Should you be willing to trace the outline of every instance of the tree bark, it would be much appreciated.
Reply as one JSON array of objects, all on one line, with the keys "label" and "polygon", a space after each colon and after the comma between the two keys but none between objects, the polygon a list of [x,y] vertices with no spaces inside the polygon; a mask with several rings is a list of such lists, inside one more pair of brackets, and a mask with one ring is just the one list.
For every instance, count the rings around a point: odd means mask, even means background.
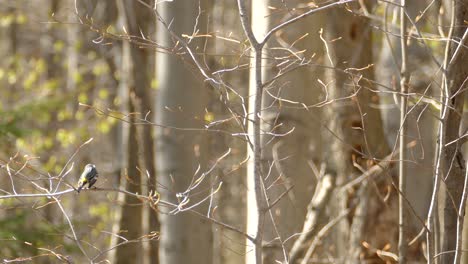
[{"label": "tree bark", "polygon": [[[268,175],[263,175],[267,191],[268,199],[272,202],[282,197],[266,215],[264,241],[273,241],[264,246],[263,259],[264,263],[272,263],[276,261],[288,261],[287,252],[291,250],[292,243],[285,243],[286,238],[300,231],[306,217],[306,209],[312,197],[316,178],[311,174],[310,163],[318,164],[321,160],[322,146],[321,131],[315,126],[320,126],[321,114],[321,108],[312,106],[318,103],[325,95],[324,89],[318,80],[323,80],[323,71],[317,67],[308,67],[308,63],[322,62],[323,46],[319,37],[320,28],[324,23],[326,13],[322,12],[305,18],[297,22],[295,26],[281,31],[273,36],[268,42],[262,52],[262,75],[265,86],[261,111],[261,134],[262,169]],[[302,13],[303,1],[288,1],[287,6],[290,11],[281,16],[270,16],[269,6],[271,1],[252,2],[252,27],[258,38],[262,40],[268,29]],[[293,53],[297,53],[295,58],[288,57]],[[289,58],[287,59],[270,59],[268,58]]]},{"label": "tree bark", "polygon": [[[130,98],[135,109],[142,119],[146,118],[150,123],[153,119],[153,115],[150,88],[150,82],[149,78],[151,71],[149,60],[152,57],[149,51],[139,46],[136,39],[140,38],[142,34],[148,35],[152,19],[152,11],[138,2],[128,1],[121,1],[119,6],[124,7],[120,10],[125,18],[126,29],[129,35],[130,49],[132,84]],[[137,126],[137,138],[139,150],[139,158],[140,170],[144,172],[145,179],[142,189],[143,193],[147,195],[156,191],[156,179],[154,161],[154,153],[153,130],[152,126],[144,125]],[[148,234],[159,231],[159,221],[157,218],[157,213],[149,207],[143,207],[142,234]],[[158,263],[159,256],[157,239],[143,244],[143,263],[147,264],[152,263]],[[150,176],[146,178],[146,172]]]},{"label": "tree bark", "polygon": [[[118,235],[122,236],[129,240],[137,239],[141,237],[142,209],[141,201],[132,196],[126,195],[124,201],[122,208],[122,215],[120,221],[120,231]],[[141,193],[141,176],[138,170],[138,146],[136,126],[135,124],[130,124],[128,138],[128,165],[127,170],[122,179],[123,184],[120,185],[126,190],[133,193]],[[124,264],[129,262],[141,263],[142,251],[142,246],[138,243],[130,243],[118,247],[116,254],[116,263]],[[134,113],[135,107],[131,101],[129,101],[129,111]],[[134,117],[130,117],[130,122],[135,122]],[[124,240],[119,240],[120,244]]]},{"label": "tree bark", "polygon": [[442,122],[442,126],[444,138],[440,147],[442,148],[441,163],[443,181],[446,186],[446,192],[443,205],[443,227],[442,248],[441,263],[454,263],[455,253],[451,253],[456,249],[458,235],[457,232],[457,221],[463,221],[463,216],[458,215],[463,190],[465,174],[465,162],[462,152],[460,137],[460,131],[464,105],[466,99],[466,95],[465,91],[467,87],[468,69],[465,64],[468,60],[468,50],[461,45],[466,45],[467,41],[463,37],[466,32],[466,21],[468,21],[468,1],[452,1],[452,10],[453,22],[450,30],[454,32],[448,36],[452,39],[464,40],[464,43],[450,42],[445,60],[446,79],[444,83],[444,87],[447,105],[447,112]]},{"label": "tree bark", "polygon": [[[156,106],[156,123],[164,126],[157,128],[156,153],[156,158],[158,186],[162,199],[172,202],[177,203],[176,193],[184,191],[190,185],[199,164],[202,172],[205,167],[205,158],[206,136],[204,131],[184,131],[183,128],[203,128],[204,112],[207,102],[206,87],[188,68],[181,45],[177,45],[163,24],[157,23],[157,39],[158,43],[170,49],[174,54],[158,53],[156,57],[156,75],[158,83]],[[175,215],[169,215],[165,207],[160,208],[161,235],[159,252],[161,263],[169,264],[188,263],[212,263],[212,240],[211,225],[196,215],[185,213],[179,213]],[[182,1],[164,2],[157,4],[157,9],[162,18],[170,25],[170,30],[179,37],[183,34],[192,35],[198,14],[199,4],[202,11],[206,9],[206,1],[191,1]],[[206,15],[202,14],[198,19],[196,30],[200,33],[206,33]],[[189,46],[198,53],[202,47],[200,38],[190,40]],[[194,210],[202,210],[205,206],[200,206]]]},{"label": "tree bark", "polygon": [[[434,67],[431,55],[423,44],[416,41],[407,33],[407,54],[406,69],[411,73],[407,83],[408,98],[409,102],[407,111],[400,111],[402,95],[383,92],[379,94],[381,104],[389,106],[381,109],[384,125],[386,140],[390,146],[397,146],[400,134],[404,134],[411,147],[406,144],[404,149],[405,155],[403,163],[408,176],[404,183],[408,191],[401,197],[406,205],[405,211],[407,215],[406,221],[407,238],[414,238],[424,226],[423,220],[426,216],[431,200],[430,196],[432,187],[434,152],[435,154],[436,121],[430,105],[423,102],[414,102],[418,99],[410,94],[423,94],[428,97],[433,96],[437,88],[433,84],[433,74],[439,71]],[[376,81],[382,85],[381,91],[389,91],[388,87],[397,90],[397,85],[402,79],[401,71],[402,55],[402,41],[399,30],[401,23],[396,24],[402,7],[387,4],[384,8],[384,32],[387,32],[383,40],[383,44],[378,54],[379,58],[376,64]],[[418,21],[417,25],[419,29],[435,26],[429,19],[417,19],[427,7],[429,1],[406,1],[405,13],[408,21],[408,26],[412,27],[411,21]],[[419,250],[424,242],[420,239],[414,242],[408,249],[408,261],[425,261]],[[400,116],[404,112],[405,132],[401,131]],[[431,17],[431,12],[435,12],[430,8],[424,17]],[[415,188],[419,191],[414,193]],[[387,237],[391,234],[386,232]]]},{"label": "tree bark", "polygon": [[407,262],[408,241],[407,236],[408,226],[407,219],[408,219],[406,207],[406,201],[407,187],[406,183],[407,173],[407,168],[406,161],[407,157],[406,153],[407,137],[407,124],[406,120],[408,100],[407,96],[409,83],[409,72],[407,66],[408,61],[407,48],[408,48],[407,41],[407,26],[406,9],[407,5],[405,0],[401,0],[400,21],[400,39],[401,53],[400,82],[400,90],[401,94],[400,105],[400,119],[399,142],[399,169],[398,173],[399,205],[399,219],[398,223],[399,229],[398,250],[399,260],[400,264],[406,264]]},{"label": "tree bark", "polygon": [[[329,77],[327,82],[331,82],[329,91],[330,100],[337,99],[334,103],[326,107],[324,120],[328,121],[330,133],[329,138],[331,147],[328,153],[327,171],[336,177],[337,186],[341,186],[362,173],[357,167],[367,170],[390,152],[388,145],[381,141],[384,137],[383,125],[379,110],[370,105],[379,103],[378,95],[373,91],[374,72],[371,66],[373,62],[371,29],[367,19],[355,16],[344,8],[337,8],[330,11],[324,46],[328,44],[330,52],[330,66],[335,68],[328,71]],[[384,207],[378,193],[367,190],[369,183],[347,190],[337,189],[333,209],[333,216],[336,217],[349,208],[355,211],[339,223],[333,239],[336,243],[338,263],[358,263],[368,255],[362,248],[362,242],[367,241],[377,248],[383,247],[394,235],[382,237],[378,230],[383,223],[377,223],[380,214],[384,214]],[[388,181],[378,181],[379,188],[388,185]],[[353,9],[360,6],[352,4]],[[332,39],[336,39],[331,43],[327,42]],[[365,229],[367,225],[373,229]],[[344,101],[339,100],[344,98],[349,98]]]},{"label": "tree bark", "polygon": [[[214,160],[221,156],[229,148],[236,154],[227,156],[219,166],[219,173],[215,174],[223,183],[222,188],[217,192],[211,208],[217,208],[213,213],[213,217],[222,222],[236,226],[241,230],[245,230],[246,218],[246,179],[245,175],[246,171],[245,166],[239,166],[246,157],[245,142],[240,138],[224,134],[212,134],[209,139],[210,151],[209,156]],[[245,236],[213,224],[213,263],[234,264],[243,263],[245,256]],[[209,32],[230,32],[234,35],[242,35],[242,29],[238,21],[238,15],[236,1],[226,1],[216,3],[212,8]],[[214,43],[210,41],[209,46],[212,50],[208,49],[208,54],[222,54],[221,57],[212,57],[209,63],[210,68],[225,69],[239,65],[239,58],[243,54],[235,54],[231,48],[224,42],[215,41]],[[231,108],[236,110],[240,107],[229,101],[220,100],[219,90],[211,90],[210,95],[210,103],[209,108],[212,112],[215,120],[231,119],[232,115]],[[236,92],[246,98],[248,88],[245,84],[249,76],[247,71],[235,71],[237,72],[223,74],[223,81],[236,88]],[[212,128],[228,131],[236,130],[242,131],[241,125],[235,121],[218,124]],[[243,58],[241,63],[248,63],[248,58]],[[232,53],[236,56],[228,56]]]},{"label": "tree bark", "polygon": [[[135,123],[135,117],[132,115],[129,120],[126,148],[126,169],[122,175],[120,184],[121,188],[133,193],[141,193],[141,176],[138,170],[139,164],[138,156],[139,150],[137,135],[137,129]],[[142,210],[141,202],[134,197],[126,195],[119,200],[123,202],[119,224],[119,230],[118,234],[129,240],[137,239],[141,236]],[[128,64],[127,71],[122,71],[126,76],[126,86],[128,110],[129,113],[135,113],[135,107],[134,102],[131,98],[134,92],[135,86],[131,70],[134,66],[131,61],[130,44],[125,42],[123,45],[124,53],[123,57],[126,57],[123,62]],[[141,246],[137,243],[130,243],[117,247],[115,255],[116,256],[115,263],[127,263],[130,261],[141,262],[142,251]],[[117,243],[124,242],[120,238]]]},{"label": "tree bark", "polygon": [[[124,133],[125,149],[125,168],[121,174],[120,187],[121,188],[133,193],[141,193],[141,175],[137,168],[139,167],[139,149],[137,137],[137,128],[135,124],[135,116],[131,115],[129,119],[129,124],[122,128],[129,129]],[[141,201],[132,196],[130,196],[119,193],[118,197],[118,201],[122,203],[117,220],[119,224],[114,226],[113,231],[129,240],[139,239],[142,234],[141,225],[142,227],[142,210]],[[135,66],[132,60],[130,43],[124,41],[122,52],[122,68],[121,87],[126,94],[122,99],[125,98],[128,113],[134,113],[136,109],[135,103],[132,99],[136,83],[132,71]],[[128,263],[128,261],[133,261],[141,263],[143,253],[141,245],[137,243],[123,244],[117,247],[112,260],[116,263]],[[123,4],[120,0],[117,5],[121,18],[125,21],[127,20]],[[113,239],[112,247],[124,242],[123,239]]]}]

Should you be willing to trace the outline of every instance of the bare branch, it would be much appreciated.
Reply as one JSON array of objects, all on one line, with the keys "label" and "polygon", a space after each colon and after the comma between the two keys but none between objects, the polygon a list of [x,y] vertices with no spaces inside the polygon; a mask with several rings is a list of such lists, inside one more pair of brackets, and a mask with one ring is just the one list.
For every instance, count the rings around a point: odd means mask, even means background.
[{"label": "bare branch", "polygon": [[261,44],[265,44],[272,35],[279,30],[300,20],[308,16],[320,11],[324,10],[341,5],[357,1],[358,0],[339,0],[339,1],[326,5],[310,10],[300,15],[290,19],[274,27],[266,34],[264,39],[259,43]]}]

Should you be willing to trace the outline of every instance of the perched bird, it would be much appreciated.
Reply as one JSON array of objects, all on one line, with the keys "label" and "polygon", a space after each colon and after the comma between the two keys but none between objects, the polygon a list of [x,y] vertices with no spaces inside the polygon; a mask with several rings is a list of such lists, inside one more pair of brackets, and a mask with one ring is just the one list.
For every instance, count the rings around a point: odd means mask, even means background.
[{"label": "perched bird", "polygon": [[92,187],[95,183],[96,182],[98,177],[98,173],[94,164],[87,164],[79,179],[78,184],[77,190],[78,192],[79,193],[83,187],[87,184],[88,184],[88,189]]}]

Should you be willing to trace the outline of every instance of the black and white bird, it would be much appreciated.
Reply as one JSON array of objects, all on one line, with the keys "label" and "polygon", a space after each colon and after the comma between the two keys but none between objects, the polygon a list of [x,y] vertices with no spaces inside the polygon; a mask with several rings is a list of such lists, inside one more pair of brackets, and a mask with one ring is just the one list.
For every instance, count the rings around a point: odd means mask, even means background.
[{"label": "black and white bird", "polygon": [[84,169],[79,179],[78,184],[77,190],[78,192],[79,193],[83,187],[87,184],[88,184],[88,189],[92,187],[96,182],[98,177],[98,173],[95,165],[93,164],[87,164]]}]

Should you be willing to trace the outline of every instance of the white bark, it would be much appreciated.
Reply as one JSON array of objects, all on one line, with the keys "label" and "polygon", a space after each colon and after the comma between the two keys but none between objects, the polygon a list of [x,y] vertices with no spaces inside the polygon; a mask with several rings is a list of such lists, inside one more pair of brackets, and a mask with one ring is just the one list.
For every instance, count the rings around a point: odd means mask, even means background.
[{"label": "white bark", "polygon": [[[248,144],[247,147],[248,151],[247,152],[249,159],[247,169],[247,224],[247,232],[248,234],[258,238],[258,225],[260,217],[265,217],[259,215],[259,205],[257,204],[258,186],[258,181],[256,184],[256,177],[261,177],[258,174],[257,168],[259,160],[255,158],[261,150],[262,149],[257,149],[253,146]],[[262,97],[262,94],[257,94],[258,76],[259,69],[262,70],[262,64],[257,65],[255,56],[263,56],[260,54],[255,54],[255,52],[252,48],[251,56],[252,56],[251,62],[249,84],[249,102],[248,106],[249,119],[254,120],[255,115],[259,114],[260,109],[256,109],[256,103],[257,97]],[[252,1],[251,10],[255,10],[255,15],[252,16],[251,25],[246,25],[252,28],[255,38],[262,40],[268,28],[267,11],[266,6],[269,1]],[[258,249],[252,241],[246,239],[246,263],[251,264],[258,263]],[[255,126],[260,126],[260,124],[255,124],[251,120],[248,124],[248,134],[251,139],[251,143],[254,144],[253,140],[255,136]]]}]

